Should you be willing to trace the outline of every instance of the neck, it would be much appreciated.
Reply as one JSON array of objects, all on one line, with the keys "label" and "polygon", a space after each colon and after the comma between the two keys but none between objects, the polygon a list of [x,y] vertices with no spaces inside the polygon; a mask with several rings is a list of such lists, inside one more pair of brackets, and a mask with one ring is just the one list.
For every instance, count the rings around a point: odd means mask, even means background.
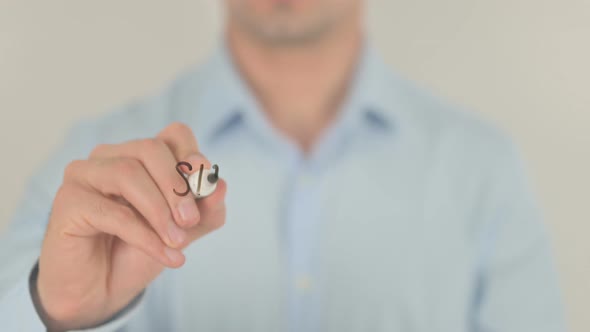
[{"label": "neck", "polygon": [[307,153],[324,130],[333,120],[345,97],[359,54],[362,35],[359,21],[333,32],[324,38],[306,44],[285,46],[267,45],[248,36],[230,24],[227,30],[228,43],[238,68],[258,100],[273,126],[292,139]]}]

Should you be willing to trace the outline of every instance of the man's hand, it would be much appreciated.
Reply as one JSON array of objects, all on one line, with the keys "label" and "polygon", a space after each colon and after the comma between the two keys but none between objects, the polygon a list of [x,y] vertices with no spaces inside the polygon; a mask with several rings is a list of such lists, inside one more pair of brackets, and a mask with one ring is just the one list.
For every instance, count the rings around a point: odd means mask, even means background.
[{"label": "man's hand", "polygon": [[107,319],[130,303],[165,267],[178,268],[184,264],[185,258],[181,250],[193,241],[223,225],[225,221],[225,203],[226,183],[220,178],[215,194],[196,202],[192,195],[178,197],[172,189],[184,190],[185,183],[174,168],[179,160],[193,164],[193,173],[201,163],[210,168],[210,163],[199,152],[197,143],[190,129],[182,124],[175,123],[167,127],[155,138],[134,141],[113,145],[100,145],[94,149],[88,159],[73,161],[66,168],[63,182],[55,197],[40,257],[37,287],[40,304],[46,313],[45,322],[51,329],[71,329],[89,327]]}]

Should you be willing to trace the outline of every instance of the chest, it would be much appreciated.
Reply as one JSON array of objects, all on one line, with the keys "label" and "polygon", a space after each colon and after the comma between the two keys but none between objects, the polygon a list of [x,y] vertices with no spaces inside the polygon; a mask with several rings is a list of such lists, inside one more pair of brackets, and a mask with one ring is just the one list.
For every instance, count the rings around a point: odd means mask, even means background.
[{"label": "chest", "polygon": [[[301,242],[314,247],[310,257],[319,268],[315,273],[314,285],[323,331],[355,331],[360,330],[393,331],[464,330],[474,287],[474,278],[477,252],[466,220],[468,216],[445,183],[431,182],[432,169],[425,163],[408,162],[401,159],[367,158],[363,161],[342,160],[320,175],[294,173],[266,158],[251,159],[234,152],[231,157],[221,156],[223,164],[240,166],[225,168],[224,176],[228,183],[228,218],[224,228],[192,245],[187,251],[187,265],[173,275],[179,298],[176,302],[184,319],[177,319],[193,329],[228,331],[282,330],[285,322],[289,271],[287,261],[294,247],[285,245],[293,236],[306,238]],[[293,222],[307,227],[293,227]]]}]

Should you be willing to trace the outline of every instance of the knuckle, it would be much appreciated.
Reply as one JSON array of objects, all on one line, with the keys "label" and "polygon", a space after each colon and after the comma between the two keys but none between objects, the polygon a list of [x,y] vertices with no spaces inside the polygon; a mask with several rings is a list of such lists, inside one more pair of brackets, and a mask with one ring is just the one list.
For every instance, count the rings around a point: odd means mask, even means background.
[{"label": "knuckle", "polygon": [[167,147],[163,141],[157,138],[150,138],[142,140],[141,145],[142,152],[146,154],[153,154],[161,151],[165,149],[167,149]]},{"label": "knuckle", "polygon": [[142,166],[140,162],[138,160],[131,158],[120,158],[117,162],[116,166],[115,167],[117,172],[121,175],[125,177],[133,177],[137,175],[141,170]]},{"label": "knuckle", "polygon": [[64,170],[64,175],[63,173],[64,180],[68,180],[74,178],[81,168],[85,166],[86,162],[87,161],[81,160],[73,160],[67,164]]},{"label": "knuckle", "polygon": [[168,127],[164,130],[180,134],[184,136],[192,136],[193,134],[192,129],[188,126],[185,124],[181,122],[174,122],[167,126]]},{"label": "knuckle", "polygon": [[104,154],[106,150],[108,150],[109,149],[111,145],[109,144],[99,144],[93,148],[89,156],[92,158],[100,156]]},{"label": "knuckle", "polygon": [[191,140],[198,144],[192,129],[187,125],[181,122],[173,122],[166,127],[158,136],[161,137],[167,137],[172,140],[180,142],[187,140]]},{"label": "knuckle", "polygon": [[55,194],[53,204],[53,208],[51,209],[55,209],[64,206],[69,206],[68,202],[70,201],[72,197],[74,197],[73,193],[74,189],[73,186],[66,184],[62,184],[58,189]]},{"label": "knuckle", "polygon": [[120,206],[120,207],[115,209],[112,214],[114,214],[116,219],[122,221],[129,221],[134,219],[137,217],[135,213],[130,207],[124,206]]},{"label": "knuckle", "polygon": [[96,200],[94,204],[90,205],[92,206],[92,215],[93,215],[99,218],[103,218],[108,215],[108,207],[105,200],[99,199],[101,200]]}]

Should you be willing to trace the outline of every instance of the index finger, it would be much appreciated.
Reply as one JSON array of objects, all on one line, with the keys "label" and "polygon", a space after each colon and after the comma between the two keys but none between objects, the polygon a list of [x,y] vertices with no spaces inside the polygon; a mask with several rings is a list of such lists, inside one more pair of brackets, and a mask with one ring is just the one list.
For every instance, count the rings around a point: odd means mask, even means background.
[{"label": "index finger", "polygon": [[[197,141],[191,129],[184,124],[177,122],[169,125],[158,134],[157,138],[166,144],[178,162],[184,161],[193,166],[191,169],[183,165],[180,169],[186,174],[191,174],[198,171],[201,165],[210,170],[212,164],[200,153]],[[193,195],[190,194],[180,199],[179,207],[187,211],[199,211],[200,216],[200,210],[196,201]],[[179,225],[184,228],[191,228],[195,226],[195,223],[186,223]]]},{"label": "index finger", "polygon": [[211,164],[200,152],[198,143],[190,127],[180,122],[176,122],[169,125],[160,132],[156,137],[164,142],[165,142],[175,157],[177,161],[185,161],[193,165],[193,169],[191,170],[184,166],[181,167],[186,174],[192,174],[200,168],[196,165],[204,164],[205,168],[211,168]]}]

